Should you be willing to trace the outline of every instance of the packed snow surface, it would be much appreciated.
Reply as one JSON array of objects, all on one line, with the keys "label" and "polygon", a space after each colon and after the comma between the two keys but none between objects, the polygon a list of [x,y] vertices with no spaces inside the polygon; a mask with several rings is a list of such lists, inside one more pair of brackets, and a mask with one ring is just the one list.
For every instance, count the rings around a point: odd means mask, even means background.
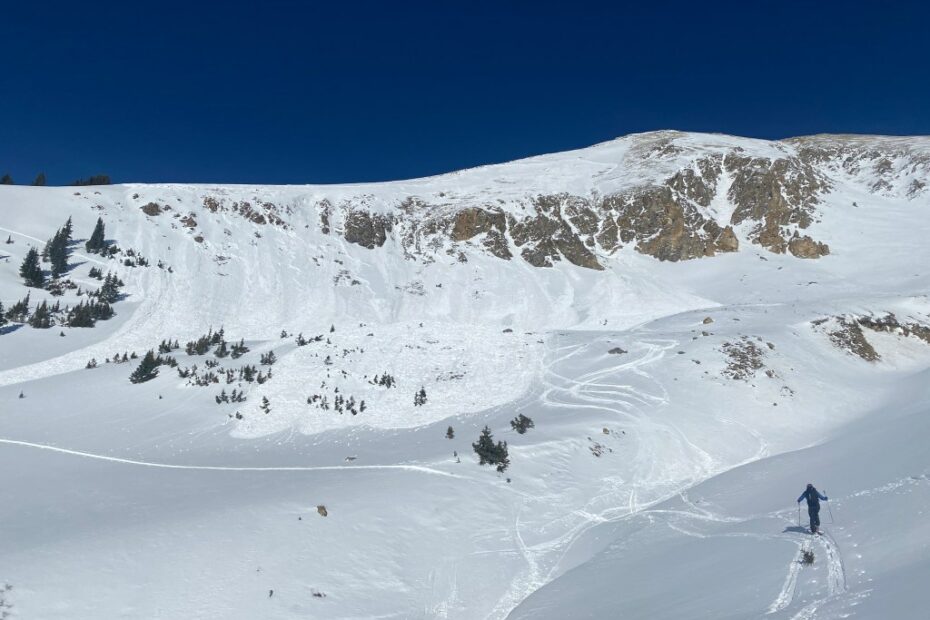
[{"label": "packed snow surface", "polygon": [[[125,282],[115,316],[88,329],[61,325],[42,330],[14,322],[0,328],[0,614],[23,619],[144,618],[926,618],[930,577],[930,344],[919,327],[930,325],[930,199],[914,181],[914,159],[930,154],[928,139],[824,136],[781,142],[668,132],[622,139],[585,149],[412,181],[327,187],[141,185],[59,188],[1,187],[0,300],[6,310],[30,291],[31,303],[77,304],[78,288],[59,296],[25,287],[17,271],[30,245],[41,248],[69,216],[75,228],[69,277],[83,292],[100,287],[90,268],[116,273]],[[407,256],[393,239],[371,250],[321,229],[318,204],[348,202],[385,214],[414,194],[449,210],[491,200],[516,213],[523,196],[552,192],[606,195],[666,177],[699,153],[740,151],[777,159],[805,144],[827,145],[841,154],[817,165],[833,184],[818,205],[817,236],[830,244],[830,255],[806,261],[744,242],[738,252],[669,264],[624,247],[597,271],[562,262],[544,269],[470,248],[464,261]],[[134,384],[128,378],[141,359],[115,364],[124,352],[142,354],[176,338],[178,367],[216,372],[219,382],[200,387],[165,364],[152,381]],[[258,225],[246,217],[206,208],[204,196],[278,205],[283,226]],[[480,465],[471,445],[485,426],[508,445],[511,464],[503,475]],[[222,328],[229,345],[242,341],[250,351],[238,358],[186,354],[184,343]],[[822,509],[823,536],[811,537],[794,501],[809,481],[830,497]],[[108,241],[148,261],[142,267],[83,251],[98,216],[105,221]],[[904,154],[889,159],[886,185],[843,156],[874,150]],[[723,189],[705,210],[723,226],[734,211]],[[261,383],[224,376],[245,365],[273,375]],[[894,314],[898,325],[882,330],[855,322]],[[674,139],[673,157],[652,158],[654,141]],[[522,413],[536,426],[520,435],[508,423]],[[150,202],[172,208],[152,216],[141,208]],[[355,403],[355,412],[333,408],[337,398]],[[235,388],[244,402],[216,402]],[[858,334],[876,355],[866,360]],[[413,404],[421,387],[427,402]]]}]

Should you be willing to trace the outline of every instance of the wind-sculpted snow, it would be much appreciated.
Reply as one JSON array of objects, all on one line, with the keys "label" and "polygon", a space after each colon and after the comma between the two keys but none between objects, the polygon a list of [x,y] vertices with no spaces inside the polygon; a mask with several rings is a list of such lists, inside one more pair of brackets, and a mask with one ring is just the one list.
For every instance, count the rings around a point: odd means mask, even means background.
[{"label": "wind-sculpted snow", "polygon": [[[91,266],[124,281],[114,316],[87,329],[60,324],[42,330],[17,321],[0,327],[0,467],[8,474],[0,490],[0,586],[18,618],[314,618],[758,618],[921,617],[927,606],[927,466],[930,291],[930,197],[922,185],[930,144],[926,138],[816,137],[770,142],[725,136],[656,132],[563,153],[410,181],[334,186],[125,185],[70,188],[0,186],[0,299],[5,309],[24,298],[72,307],[101,286]],[[30,246],[41,247],[70,216],[75,234],[63,296],[25,287],[17,271]],[[812,540],[793,500],[809,481],[828,492],[823,536]],[[485,426],[508,447],[510,466],[501,474],[479,464],[472,446]],[[149,349],[164,357],[155,379],[131,384],[130,375]],[[99,216],[114,258],[82,250]],[[520,414],[534,421],[525,434],[510,423]],[[806,549],[816,556],[812,566],[798,563]]]}]

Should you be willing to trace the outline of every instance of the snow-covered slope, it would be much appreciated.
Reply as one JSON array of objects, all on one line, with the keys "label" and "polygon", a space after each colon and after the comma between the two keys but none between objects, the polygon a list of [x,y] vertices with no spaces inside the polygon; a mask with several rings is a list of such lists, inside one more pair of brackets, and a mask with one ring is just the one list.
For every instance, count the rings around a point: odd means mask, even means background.
[{"label": "snow-covered slope", "polygon": [[[31,311],[41,300],[73,306],[101,285],[89,270],[116,273],[125,283],[113,317],[91,328],[0,326],[0,461],[8,477],[0,489],[0,582],[13,586],[0,597],[16,617],[306,618],[755,617],[876,617],[891,605],[897,617],[924,617],[927,556],[926,372],[930,364],[928,264],[930,138],[823,136],[768,142],[726,136],[661,132],[627,137],[585,149],[412,181],[340,186],[123,185],[69,188],[1,187],[0,300],[7,309],[30,292]],[[25,287],[17,271],[31,244],[39,249],[70,216],[75,237],[64,295]],[[809,480],[829,490],[835,519],[815,542],[798,530],[794,500]],[[509,445],[511,464],[503,476],[479,465],[471,447],[484,425]],[[128,381],[140,360],[113,362],[175,339],[181,346],[151,382]],[[229,346],[243,340],[244,356],[188,355],[183,344],[221,327]],[[116,253],[110,259],[83,249],[98,216]],[[508,422],[522,413],[536,426],[518,435]],[[799,550],[812,547],[817,557],[813,567],[797,564]],[[243,380],[243,365],[263,372],[263,382]],[[216,402],[235,389],[243,402]]]}]

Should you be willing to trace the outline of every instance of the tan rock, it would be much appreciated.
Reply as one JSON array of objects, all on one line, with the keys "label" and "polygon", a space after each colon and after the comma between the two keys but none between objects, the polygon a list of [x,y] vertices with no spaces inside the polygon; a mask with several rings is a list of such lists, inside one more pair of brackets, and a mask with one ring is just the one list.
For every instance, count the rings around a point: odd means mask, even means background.
[{"label": "tan rock", "polygon": [[814,259],[830,254],[829,245],[814,241],[811,237],[807,236],[802,237],[796,237],[791,239],[788,244],[788,249],[793,256],[806,259]]}]

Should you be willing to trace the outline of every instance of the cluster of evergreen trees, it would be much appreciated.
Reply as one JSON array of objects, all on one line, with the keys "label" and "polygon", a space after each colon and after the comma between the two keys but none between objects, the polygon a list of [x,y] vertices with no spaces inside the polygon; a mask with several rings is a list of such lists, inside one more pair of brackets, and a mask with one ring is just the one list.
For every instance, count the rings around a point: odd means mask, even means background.
[{"label": "cluster of evergreen trees", "polygon": [[[195,340],[187,342],[185,346],[185,350],[188,355],[204,355],[210,351],[213,346],[217,347],[212,351],[216,357],[221,359],[228,356],[234,359],[241,357],[250,351],[249,347],[245,345],[243,338],[237,343],[229,344],[225,338],[225,333],[223,328],[214,333],[211,328],[208,333]],[[272,364],[276,361],[272,352],[271,357],[272,361],[267,363]],[[262,363],[265,364],[266,356],[262,355]],[[177,348],[177,341],[174,342],[174,348]],[[165,346],[171,346],[170,340]],[[212,365],[218,365],[218,363]]]},{"label": "cluster of evergreen trees", "polygon": [[[297,346],[305,346],[311,342],[319,342],[323,340],[323,335],[321,334],[314,337],[310,339],[305,338],[300,332],[295,340]],[[285,334],[287,332],[281,332]]]},{"label": "cluster of evergreen trees", "polygon": [[[142,255],[131,248],[125,251],[126,257],[123,262],[123,265],[127,267],[145,267],[149,265],[149,261]],[[116,247],[114,246],[110,248],[110,255],[113,254],[112,250]],[[118,248],[116,251],[119,252]]]},{"label": "cluster of evergreen trees", "polygon": [[276,356],[273,350],[265,354],[261,354],[260,359],[260,364],[265,365],[273,365],[277,360]]},{"label": "cluster of evergreen trees", "polygon": [[[56,279],[67,273],[73,229],[72,221],[70,216],[66,222],[45,245],[41,253],[41,260],[49,262],[50,266],[51,278]],[[45,276],[40,261],[40,255],[34,247],[29,249],[21,264],[19,274],[24,280],[27,287],[42,288],[45,284]],[[104,253],[106,249],[106,244],[104,238],[104,227],[102,219],[98,218],[97,224],[89,240],[85,245],[88,251]],[[100,279],[102,274],[99,268],[92,268],[90,276]]]},{"label": "cluster of evergreen trees", "polygon": [[91,297],[95,297],[100,301],[109,304],[115,303],[120,300],[121,294],[121,289],[124,285],[124,282],[114,274],[108,272],[103,281],[103,285],[97,291],[87,294]]},{"label": "cluster of evergreen trees", "polygon": [[[40,172],[35,178],[32,184],[34,186],[46,186],[46,176],[44,172]],[[0,184],[7,185],[15,185],[14,181],[12,177],[9,173],[5,173],[0,179]]]},{"label": "cluster of evergreen trees", "polygon": [[234,402],[232,403],[238,403],[245,402],[246,398],[244,391],[233,389],[230,394],[227,394],[224,388],[219,395],[215,396],[215,399],[217,404]]},{"label": "cluster of evergreen trees", "polygon": [[[109,176],[105,174],[93,175],[85,179],[77,179],[70,185],[77,186],[104,185],[112,184]],[[45,172],[39,172],[32,183],[33,186],[45,186],[47,183],[47,178]],[[5,173],[0,179],[0,184],[7,185],[14,185],[15,183],[12,177],[9,173]]]},{"label": "cluster of evergreen trees", "polygon": [[97,299],[82,300],[78,305],[73,307],[67,306],[62,308],[59,301],[50,306],[44,300],[37,305],[34,311],[30,312],[30,293],[25,297],[12,305],[9,309],[4,312],[0,304],[0,312],[5,320],[0,325],[10,321],[28,324],[34,328],[45,329],[57,324],[65,324],[71,327],[94,327],[96,320],[107,320],[115,314],[111,305],[105,301]]},{"label": "cluster of evergreen trees", "polygon": [[334,398],[334,409],[339,413],[347,412],[355,415],[366,410],[366,405],[363,399],[357,406],[354,396],[350,396],[346,400],[342,394],[336,394]]},{"label": "cluster of evergreen trees", "polygon": [[372,385],[376,385],[388,388],[391,388],[395,386],[396,382],[395,378],[391,375],[387,373],[382,374],[384,375],[375,375],[370,382]]},{"label": "cluster of evergreen trees", "polygon": [[357,415],[367,410],[367,406],[364,400],[356,401],[353,395],[346,398],[341,394],[339,394],[337,387],[332,406],[331,406],[327,397],[319,394],[314,394],[306,398],[307,405],[314,405],[319,409],[326,411],[333,409],[341,414],[346,412],[353,415]]},{"label": "cluster of evergreen trees", "polygon": [[186,343],[185,350],[188,355],[203,355],[207,353],[211,347],[225,342],[223,327],[218,331],[214,333],[210,327],[207,334],[197,339]]},{"label": "cluster of evergreen trees", "polygon": [[78,305],[70,309],[67,314],[67,322],[69,326],[76,327],[93,328],[97,320],[106,320],[113,317],[114,313],[112,306],[106,301],[98,299],[96,300],[81,301]]},{"label": "cluster of evergreen trees", "polygon": [[[227,384],[242,382],[263,384],[273,376],[270,368],[266,374],[257,370],[254,365],[245,365],[238,369],[227,369],[219,368],[215,371],[211,370],[204,372],[200,372],[196,364],[189,367],[178,367],[177,370],[180,378],[188,379],[188,384],[204,387],[213,384],[219,383],[222,376]],[[208,360],[206,364],[209,368],[217,368],[219,362],[209,363],[213,360]]]},{"label": "cluster of evergreen trees", "polygon": [[14,303],[6,312],[4,316],[9,321],[25,323],[29,315],[30,295],[27,291],[26,297],[19,301]]},{"label": "cluster of evergreen trees", "polygon": [[251,350],[244,344],[244,339],[240,339],[239,343],[233,344],[231,350],[231,356],[233,359],[237,359]]},{"label": "cluster of evergreen trees", "polygon": [[158,367],[162,365],[176,365],[176,361],[170,357],[164,357],[155,354],[153,350],[149,350],[142,359],[140,363],[130,375],[130,381],[135,384],[146,382],[155,378],[158,374]]},{"label": "cluster of evergreen trees", "polygon": [[105,359],[105,363],[113,363],[117,364],[130,362],[128,361],[133,360],[139,358],[135,351],[130,353],[125,351],[121,354],[118,352],[111,357],[113,358],[108,357]]},{"label": "cluster of evergreen trees", "polygon": [[158,351],[160,354],[164,353],[166,354],[171,352],[180,348],[178,341],[175,339],[173,342],[169,340],[162,340],[158,346]]},{"label": "cluster of evergreen trees", "polygon": [[415,393],[414,400],[414,406],[420,406],[425,405],[427,401],[427,395],[425,389],[421,385],[421,389]]},{"label": "cluster of evergreen trees", "polygon": [[497,471],[502,473],[508,468],[510,463],[507,443],[499,441],[495,443],[491,432],[488,426],[485,426],[481,433],[477,442],[472,444],[474,452],[479,456],[479,465],[494,465]]},{"label": "cluster of evergreen trees", "polygon": [[111,180],[109,176],[105,174],[96,174],[98,175],[93,175],[85,179],[77,179],[71,184],[74,186],[110,185],[111,184]]}]

